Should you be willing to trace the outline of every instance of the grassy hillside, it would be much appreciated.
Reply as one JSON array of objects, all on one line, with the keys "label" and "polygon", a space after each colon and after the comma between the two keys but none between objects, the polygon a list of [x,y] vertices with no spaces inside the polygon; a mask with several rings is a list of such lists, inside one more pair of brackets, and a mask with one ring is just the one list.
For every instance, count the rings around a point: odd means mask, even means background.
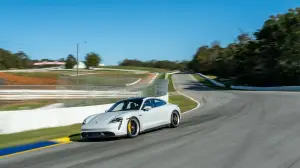
[{"label": "grassy hillside", "polygon": [[152,72],[167,72],[171,70],[156,68],[147,67],[143,67],[127,66],[102,66],[98,68],[108,68],[121,69],[136,70],[142,70]]},{"label": "grassy hillside", "polygon": [[76,72],[69,71],[69,72],[54,71],[44,72],[12,72],[6,73],[0,72],[0,79],[3,79],[5,85],[70,85],[77,84],[78,79],[78,84],[83,85],[124,85],[128,83],[131,83],[135,81],[140,78],[143,79],[148,77],[148,74],[138,74],[130,72],[112,71],[102,71],[97,71],[85,72],[80,72],[78,77],[76,76]]}]

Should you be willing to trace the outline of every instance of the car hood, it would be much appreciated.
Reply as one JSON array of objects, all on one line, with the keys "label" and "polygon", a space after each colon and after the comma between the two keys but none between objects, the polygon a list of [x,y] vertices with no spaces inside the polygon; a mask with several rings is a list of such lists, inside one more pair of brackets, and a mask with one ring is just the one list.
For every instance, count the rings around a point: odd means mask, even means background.
[{"label": "car hood", "polygon": [[99,114],[92,116],[93,117],[89,119],[86,124],[106,124],[108,123],[115,118],[123,116],[123,115],[134,111],[119,111],[117,112],[107,112]]}]

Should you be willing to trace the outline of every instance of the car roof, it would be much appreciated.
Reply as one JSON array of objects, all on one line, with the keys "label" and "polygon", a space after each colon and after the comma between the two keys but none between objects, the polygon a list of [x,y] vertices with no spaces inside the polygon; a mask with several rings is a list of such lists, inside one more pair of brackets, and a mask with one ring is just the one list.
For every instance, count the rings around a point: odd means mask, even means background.
[{"label": "car roof", "polygon": [[141,99],[145,99],[147,97],[134,97],[125,99],[126,100],[132,100]]},{"label": "car roof", "polygon": [[133,98],[128,98],[124,100],[132,100],[143,99],[141,100],[150,99],[161,99],[157,97],[131,97]]}]

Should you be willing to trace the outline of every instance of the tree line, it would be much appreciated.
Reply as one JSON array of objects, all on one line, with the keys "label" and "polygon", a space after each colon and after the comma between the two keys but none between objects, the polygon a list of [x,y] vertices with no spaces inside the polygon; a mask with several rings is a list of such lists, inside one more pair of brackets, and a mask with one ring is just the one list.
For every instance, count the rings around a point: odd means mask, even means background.
[{"label": "tree line", "polygon": [[235,79],[236,84],[246,84],[260,86],[293,85],[300,85],[300,8],[295,9],[289,9],[287,13],[274,16],[265,21],[261,29],[258,30],[252,34],[246,33],[241,33],[237,38],[235,42],[229,44],[225,47],[221,47],[217,41],[208,46],[208,45],[199,47],[188,66],[192,71],[216,75],[225,78],[231,77]]},{"label": "tree line", "polygon": [[29,68],[31,67],[33,62],[26,53],[25,53],[21,51],[17,52],[18,53],[13,53],[7,50],[3,49],[0,48],[0,69],[2,70],[14,68],[19,68],[17,69],[24,68]]},{"label": "tree line", "polygon": [[[68,69],[72,69],[77,63],[77,61],[75,57],[71,54],[70,54],[65,58],[55,59],[57,60],[43,58],[39,60],[35,59],[31,59],[25,52],[21,51],[14,53],[10,51],[0,48],[0,70],[15,69],[25,69],[36,68],[37,66],[32,65],[37,62],[49,61],[50,62],[56,61],[65,62],[65,68]],[[94,67],[98,66],[99,64],[102,60],[99,54],[92,52],[87,54],[86,54],[84,62],[87,68]],[[52,67],[54,66],[52,65],[41,65],[43,66],[38,66],[39,68]]]},{"label": "tree line", "polygon": [[187,70],[187,66],[189,62],[190,61],[178,61],[160,60],[155,60],[143,61],[135,59],[125,59],[119,63],[119,66],[129,66],[146,67],[159,68],[163,69],[174,70],[178,70],[183,71]]}]

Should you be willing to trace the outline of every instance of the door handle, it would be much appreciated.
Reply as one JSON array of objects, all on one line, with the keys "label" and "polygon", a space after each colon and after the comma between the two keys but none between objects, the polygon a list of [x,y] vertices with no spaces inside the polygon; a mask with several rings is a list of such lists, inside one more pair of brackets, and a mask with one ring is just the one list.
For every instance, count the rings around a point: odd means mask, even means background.
[{"label": "door handle", "polygon": [[143,116],[141,114],[137,116]]}]

